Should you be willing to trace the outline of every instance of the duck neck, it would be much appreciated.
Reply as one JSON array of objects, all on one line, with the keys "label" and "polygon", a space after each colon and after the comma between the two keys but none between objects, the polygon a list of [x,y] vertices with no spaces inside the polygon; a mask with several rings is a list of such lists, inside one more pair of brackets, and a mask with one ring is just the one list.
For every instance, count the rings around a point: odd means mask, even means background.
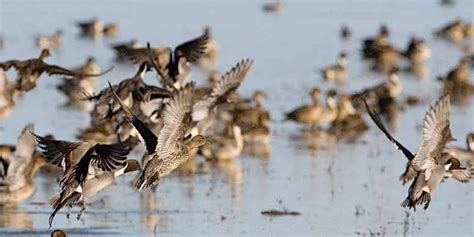
[{"label": "duck neck", "polygon": [[240,127],[236,126],[234,126],[233,131],[234,139],[237,145],[238,149],[242,149],[244,144],[243,139],[241,132],[241,131]]}]

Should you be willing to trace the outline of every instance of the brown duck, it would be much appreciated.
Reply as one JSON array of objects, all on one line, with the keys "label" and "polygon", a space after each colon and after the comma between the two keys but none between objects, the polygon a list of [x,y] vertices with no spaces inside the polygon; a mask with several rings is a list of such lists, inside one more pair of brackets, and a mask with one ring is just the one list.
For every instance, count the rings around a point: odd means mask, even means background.
[{"label": "brown duck", "polygon": [[0,68],[3,68],[5,71],[13,67],[17,70],[17,88],[23,91],[29,91],[36,87],[36,83],[37,81],[43,73],[47,73],[49,75],[61,75],[71,77],[94,77],[103,75],[110,71],[112,68],[109,69],[99,74],[84,74],[72,71],[55,65],[51,65],[43,61],[45,58],[50,56],[50,51],[47,49],[43,49],[40,54],[38,58],[34,58],[25,60],[11,60],[0,63]]}]

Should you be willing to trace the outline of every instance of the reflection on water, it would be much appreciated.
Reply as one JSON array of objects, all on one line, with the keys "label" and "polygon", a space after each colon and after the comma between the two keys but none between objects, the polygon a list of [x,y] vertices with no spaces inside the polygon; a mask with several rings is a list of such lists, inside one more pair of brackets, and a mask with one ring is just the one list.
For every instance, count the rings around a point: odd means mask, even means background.
[{"label": "reflection on water", "polygon": [[336,142],[336,135],[330,132],[318,129],[310,129],[306,128],[301,130],[299,134],[293,135],[290,136],[290,139],[297,140],[299,148],[305,150],[309,150],[313,156],[318,156],[323,148],[327,152],[328,156],[333,156],[333,154]]},{"label": "reflection on water", "polygon": [[33,222],[30,215],[27,211],[21,211],[14,207],[10,208],[2,208],[0,211],[0,227],[7,228],[26,228],[28,229],[33,227]]}]

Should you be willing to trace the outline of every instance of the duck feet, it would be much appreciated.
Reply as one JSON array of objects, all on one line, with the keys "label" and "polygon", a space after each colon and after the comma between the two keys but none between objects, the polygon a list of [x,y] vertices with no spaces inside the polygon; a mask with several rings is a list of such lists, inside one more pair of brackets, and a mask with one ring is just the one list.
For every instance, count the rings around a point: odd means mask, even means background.
[{"label": "duck feet", "polygon": [[66,216],[68,220],[70,219],[70,215],[72,211],[72,205],[68,205],[67,208],[68,209],[67,212]]},{"label": "duck feet", "polygon": [[85,211],[86,207],[85,208],[85,204],[83,201],[81,204],[81,208],[77,216],[77,220],[80,220]]}]

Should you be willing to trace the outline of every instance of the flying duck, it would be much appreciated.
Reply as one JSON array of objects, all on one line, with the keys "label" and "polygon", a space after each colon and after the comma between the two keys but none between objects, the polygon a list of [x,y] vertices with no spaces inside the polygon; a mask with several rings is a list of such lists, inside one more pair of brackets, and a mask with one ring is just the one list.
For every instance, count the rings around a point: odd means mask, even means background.
[{"label": "flying duck", "polygon": [[47,64],[43,61],[45,58],[50,56],[50,51],[47,49],[43,49],[40,54],[39,58],[34,58],[21,61],[19,60],[11,60],[3,62],[0,62],[0,68],[7,70],[14,66],[17,72],[17,88],[23,91],[29,91],[36,87],[36,83],[37,81],[43,73],[47,73],[49,75],[61,75],[71,77],[95,77],[103,75],[109,72],[112,68],[109,69],[99,74],[85,74],[76,72],[54,65]]}]

